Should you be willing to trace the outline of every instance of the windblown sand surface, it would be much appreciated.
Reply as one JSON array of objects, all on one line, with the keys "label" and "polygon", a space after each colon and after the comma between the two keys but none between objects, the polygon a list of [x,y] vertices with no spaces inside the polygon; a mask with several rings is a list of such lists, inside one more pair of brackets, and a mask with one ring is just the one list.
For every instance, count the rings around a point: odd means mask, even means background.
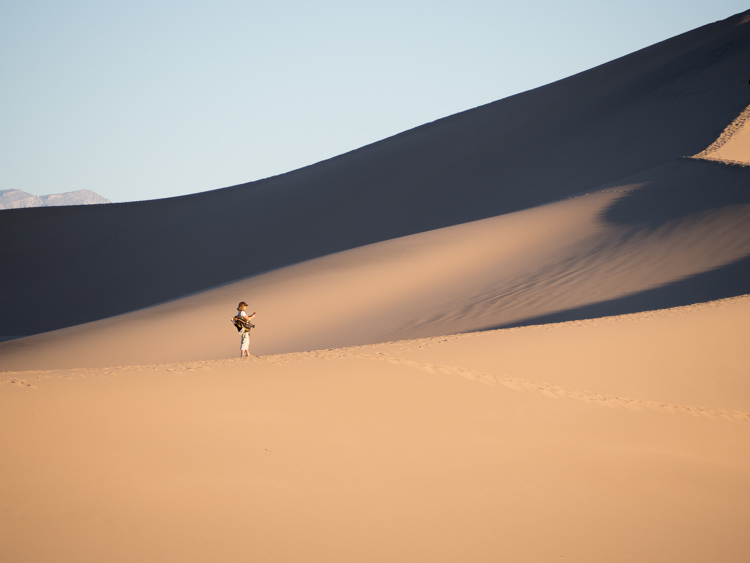
[{"label": "windblown sand surface", "polygon": [[[1,300],[0,395],[0,561],[323,561],[745,561],[750,550],[750,245],[749,23],[742,13],[560,82],[451,117],[303,170],[261,182],[180,198],[135,204],[0,211]],[[258,313],[251,340],[252,359],[237,359],[239,342],[230,318],[241,299]],[[245,226],[234,220],[245,214],[254,218]]]},{"label": "windblown sand surface", "polygon": [[229,321],[239,300],[245,298],[258,313],[252,351],[261,355],[472,331],[534,321],[559,314],[583,317],[626,312],[637,306],[664,307],[685,294],[694,302],[724,288],[741,293],[750,281],[731,269],[745,266],[750,247],[750,169],[707,162],[685,160],[633,177],[630,183],[511,214],[374,244],[283,268],[129,314],[1,344],[4,369],[47,369],[57,367],[84,367],[225,358],[236,354],[236,333]]},{"label": "windblown sand surface", "polygon": [[750,107],[747,107],[724,131],[719,138],[706,149],[693,157],[695,158],[716,161],[746,166],[750,165],[750,131]]},{"label": "windblown sand surface", "polygon": [[284,355],[98,369],[63,369],[3,374],[1,422],[5,460],[0,469],[0,493],[3,503],[0,543],[8,561],[498,561],[546,561],[560,558],[581,561],[744,561],[750,545],[746,529],[750,513],[750,360],[746,351],[750,329],[750,298],[744,297],[703,305],[627,316]]}]

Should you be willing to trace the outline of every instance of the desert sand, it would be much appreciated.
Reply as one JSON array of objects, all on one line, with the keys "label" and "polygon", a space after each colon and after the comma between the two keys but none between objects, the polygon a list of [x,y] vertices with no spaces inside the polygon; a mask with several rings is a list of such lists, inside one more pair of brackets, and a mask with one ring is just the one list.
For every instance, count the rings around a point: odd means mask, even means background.
[{"label": "desert sand", "polygon": [[3,507],[2,543],[5,561],[387,561],[544,561],[562,559],[582,561],[743,561],[750,546],[746,530],[750,509],[750,385],[747,347],[750,330],[750,296],[700,305],[631,315],[282,355],[106,368],[76,368],[4,373],[1,387],[4,464],[0,470]]},{"label": "desert sand", "polygon": [[[259,182],[179,198],[101,206],[0,211],[2,275],[0,369],[0,561],[407,561],[745,561],[750,550],[750,187],[750,99],[746,63],[750,58],[750,25],[746,13],[706,26],[565,80],[441,120],[308,168]],[[258,313],[251,336],[251,358],[239,359],[239,338],[230,320],[240,299]],[[244,213],[254,219],[244,226],[230,219]]]}]

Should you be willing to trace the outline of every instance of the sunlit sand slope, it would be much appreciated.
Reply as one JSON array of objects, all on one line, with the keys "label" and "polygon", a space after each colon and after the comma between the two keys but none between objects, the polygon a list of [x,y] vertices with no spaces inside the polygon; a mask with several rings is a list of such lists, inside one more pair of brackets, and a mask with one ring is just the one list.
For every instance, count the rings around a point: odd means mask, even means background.
[{"label": "sunlit sand slope", "polygon": [[0,357],[5,370],[135,364],[237,356],[238,336],[229,321],[239,300],[250,302],[250,310],[259,311],[250,349],[255,355],[336,347],[548,321],[602,316],[710,300],[740,293],[750,276],[750,168],[683,159],[593,192],[515,213],[375,244],[276,270],[144,310],[85,325],[0,344]]},{"label": "sunlit sand slope", "polygon": [[140,366],[3,373],[0,388],[0,499],[0,556],[6,561],[304,561],[308,562],[391,561],[623,561],[745,562],[750,545],[746,529],[750,514],[750,355],[750,299],[745,297],[702,305],[626,316],[270,357]]},{"label": "sunlit sand slope", "polygon": [[719,138],[706,149],[697,154],[694,158],[710,160],[746,166],[750,165],[750,105],[722,132]]}]

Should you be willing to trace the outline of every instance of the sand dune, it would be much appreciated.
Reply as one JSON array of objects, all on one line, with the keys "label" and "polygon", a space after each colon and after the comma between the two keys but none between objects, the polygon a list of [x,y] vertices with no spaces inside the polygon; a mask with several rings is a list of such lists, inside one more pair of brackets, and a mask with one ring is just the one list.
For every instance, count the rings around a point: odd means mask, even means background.
[{"label": "sand dune", "polygon": [[740,293],[750,276],[750,169],[684,159],[630,178],[629,182],[516,213],[386,241],[275,270],[154,307],[71,328],[0,344],[5,369],[38,369],[174,362],[186,359],[218,359],[236,354],[235,330],[229,322],[238,301],[244,298],[258,314],[251,350],[258,355],[373,343],[539,322],[544,319],[563,320],[628,312],[680,304],[681,299],[703,296],[707,299]]},{"label": "sand dune", "polygon": [[750,361],[746,352],[750,323],[750,297],[626,316],[286,355],[100,369],[33,371],[2,375],[0,419],[6,458],[0,469],[0,495],[4,500],[0,538],[5,560],[146,561],[415,561],[544,561],[561,558],[582,561],[744,561],[750,545],[745,529],[750,513]]},{"label": "sand dune", "polygon": [[[364,245],[531,208],[603,186],[706,150],[750,103],[746,64],[750,57],[749,27],[742,14],[679,36],[576,76],[426,125],[319,164],[259,182],[173,199],[71,209],[12,210],[0,216],[0,262],[3,266],[0,337],[27,335],[121,314],[274,269]],[[51,319],[42,326],[29,312],[30,303],[47,303],[55,309]]]},{"label": "sand dune", "polygon": [[[0,561],[404,561],[746,561],[750,543],[745,530],[750,514],[750,138],[747,128],[750,30],[747,13],[690,32],[563,81],[436,122],[317,165],[264,181],[181,198],[105,206],[16,210],[0,213],[1,337],[30,335],[0,343]],[[237,333],[229,321],[240,299],[258,312],[250,346],[256,357],[239,359]]]}]

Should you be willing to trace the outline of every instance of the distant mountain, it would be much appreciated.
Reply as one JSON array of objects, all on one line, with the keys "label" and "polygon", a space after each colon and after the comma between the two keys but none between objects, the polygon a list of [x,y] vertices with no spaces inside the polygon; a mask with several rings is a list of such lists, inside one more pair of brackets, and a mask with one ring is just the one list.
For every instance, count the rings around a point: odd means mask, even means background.
[{"label": "distant mountain", "polygon": [[57,194],[38,196],[30,194],[21,190],[0,190],[0,210],[5,209],[12,209],[34,207],[62,206],[77,205],[102,204],[111,202],[105,198],[89,190],[84,189],[75,191]]}]

